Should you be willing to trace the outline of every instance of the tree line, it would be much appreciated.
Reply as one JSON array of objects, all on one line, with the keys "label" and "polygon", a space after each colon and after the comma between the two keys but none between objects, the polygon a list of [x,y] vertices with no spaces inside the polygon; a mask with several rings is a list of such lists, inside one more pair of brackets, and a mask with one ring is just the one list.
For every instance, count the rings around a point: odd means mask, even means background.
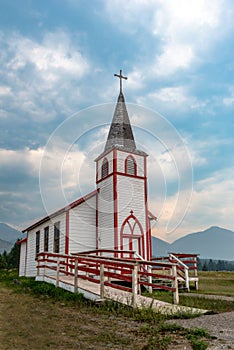
[{"label": "tree line", "polygon": [[18,268],[19,264],[19,262],[20,246],[17,244],[18,240],[14,245],[10,252],[8,254],[5,250],[1,255],[0,253],[0,269],[9,269]]},{"label": "tree line", "polygon": [[234,271],[234,261],[219,260],[207,259],[203,259],[197,258],[197,264],[198,270],[203,271]]},{"label": "tree line", "polygon": [[[234,271],[234,261],[217,260],[209,259],[203,259],[197,258],[197,266],[199,271]],[[10,252],[8,254],[5,250],[1,255],[0,253],[0,269],[9,269],[18,268],[19,264],[19,262],[20,246],[17,244],[18,240],[14,245]]]}]

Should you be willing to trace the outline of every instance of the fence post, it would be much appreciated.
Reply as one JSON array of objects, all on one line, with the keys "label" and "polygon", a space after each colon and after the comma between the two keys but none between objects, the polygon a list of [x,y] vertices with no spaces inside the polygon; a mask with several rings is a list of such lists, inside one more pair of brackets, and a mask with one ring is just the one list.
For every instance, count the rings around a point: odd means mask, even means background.
[{"label": "fence post", "polygon": [[104,272],[104,264],[100,264],[100,298],[103,299],[104,299],[104,277],[105,279]]},{"label": "fence post", "polygon": [[77,293],[78,291],[78,259],[75,259],[75,264],[74,279],[74,293]]},{"label": "fence post", "polygon": [[45,254],[44,257],[44,277],[46,274],[46,270],[47,258],[47,254]]},{"label": "fence post", "polygon": [[190,291],[189,280],[189,273],[188,268],[185,268],[185,278],[186,288],[188,292]]},{"label": "fence post", "polygon": [[173,265],[172,268],[172,274],[174,278],[173,283],[173,288],[175,288],[175,291],[173,293],[173,300],[174,304],[179,304],[179,297],[178,288],[177,273],[177,269],[176,265]]},{"label": "fence post", "polygon": [[195,257],[195,261],[196,261],[194,265],[195,269],[194,270],[194,274],[197,279],[195,282],[195,289],[198,290],[199,289],[198,280],[197,264],[197,257]]},{"label": "fence post", "polygon": [[57,265],[56,276],[56,287],[60,286],[59,285],[59,274],[60,264],[60,260],[58,257],[57,261]]},{"label": "fence post", "polygon": [[137,301],[138,285],[138,266],[139,265],[135,264],[132,271],[132,305],[134,309],[137,305]]},{"label": "fence post", "polygon": [[[153,291],[152,286],[149,286],[148,289],[149,293],[151,293],[152,295]],[[152,276],[148,276],[148,283],[151,283],[152,285]],[[151,266],[148,266],[148,273],[152,273],[152,269]]]},{"label": "fence post", "polygon": [[41,275],[40,274],[40,257],[37,257],[37,276]]}]

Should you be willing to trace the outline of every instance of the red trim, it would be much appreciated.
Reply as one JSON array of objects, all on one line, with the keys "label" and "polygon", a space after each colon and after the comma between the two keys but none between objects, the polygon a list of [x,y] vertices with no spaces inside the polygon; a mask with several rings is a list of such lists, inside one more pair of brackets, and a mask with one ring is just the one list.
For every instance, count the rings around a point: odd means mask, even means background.
[{"label": "red trim", "polygon": [[104,152],[99,156],[95,159],[95,162],[97,162],[102,158],[104,157],[109,153],[115,150],[119,150],[118,151],[130,154],[138,155],[139,156],[146,157],[149,155],[144,152],[132,151],[125,150],[121,148],[116,147],[109,150],[108,150]]},{"label": "red trim", "polygon": [[98,167],[98,162],[96,162],[96,184],[98,181],[99,170]]},{"label": "red trim", "polygon": [[96,249],[98,249],[99,242],[98,241],[98,228],[99,218],[98,214],[99,216],[98,207],[98,195],[96,195]]},{"label": "red trim", "polygon": [[[138,253],[144,258],[145,258],[145,250],[144,235],[144,231],[142,226],[140,222],[132,212],[124,221],[121,227],[120,235],[121,247],[125,246],[123,244],[124,237],[125,238],[129,239],[129,250],[132,250],[133,246],[132,241],[133,239],[137,239],[138,241],[138,249],[139,249]],[[128,234],[124,234],[123,232],[126,224],[128,224],[130,231],[130,233]],[[141,234],[134,234],[134,230],[136,226],[136,223],[139,227],[141,232]],[[130,218],[131,219],[135,220],[135,223],[132,227],[129,222]]]},{"label": "red trim", "polygon": [[[141,176],[133,175],[125,173],[117,172],[116,171],[116,175],[126,176],[129,177],[133,178],[142,179],[144,180],[145,179],[144,175],[143,177]],[[113,172],[111,173],[107,176],[104,178],[102,178],[96,182],[97,184],[106,179],[114,174]]]},{"label": "red trim", "polygon": [[[124,171],[126,175],[137,176],[137,163],[135,157],[131,156],[133,155],[128,155],[125,159]],[[129,174],[127,171],[127,163],[129,158],[131,158],[133,160],[134,164],[134,174]]]},{"label": "red trim", "polygon": [[26,241],[26,245],[25,260],[25,265],[24,274],[26,277],[27,269],[27,259],[28,245],[28,232],[27,234]]},{"label": "red trim", "polygon": [[[106,178],[109,174],[109,163],[107,158],[105,156],[102,162],[101,171],[101,178]],[[105,169],[104,168],[104,161],[105,163],[107,168],[106,173],[105,177],[103,174]]]},{"label": "red trim", "polygon": [[40,225],[56,216],[61,214],[72,208],[76,207],[77,206],[94,196],[97,192],[97,190],[95,190],[71,203],[67,206],[60,209],[45,217],[33,224],[26,228],[22,231],[23,233],[29,230],[31,230],[39,225]]},{"label": "red trim", "polygon": [[65,243],[65,254],[68,254],[69,252],[69,230],[70,212],[69,209],[66,213],[66,228]]},{"label": "red trim", "polygon": [[[114,208],[114,249],[117,250],[118,250],[118,202],[117,202],[118,200],[117,195],[118,197],[117,190],[117,151],[115,148],[113,151],[113,190]],[[114,256],[117,257],[117,253],[116,252]]]},{"label": "red trim", "polygon": [[144,184],[145,205],[145,211],[146,229],[146,246],[147,256],[147,260],[150,260],[152,257],[152,244],[151,239],[152,241],[151,233],[151,229],[149,224],[148,213],[148,201],[147,182],[147,173],[146,156],[144,159],[144,173],[145,177]]},{"label": "red trim", "polygon": [[23,243],[27,241],[27,237],[24,238],[16,242],[17,245],[21,245]]}]

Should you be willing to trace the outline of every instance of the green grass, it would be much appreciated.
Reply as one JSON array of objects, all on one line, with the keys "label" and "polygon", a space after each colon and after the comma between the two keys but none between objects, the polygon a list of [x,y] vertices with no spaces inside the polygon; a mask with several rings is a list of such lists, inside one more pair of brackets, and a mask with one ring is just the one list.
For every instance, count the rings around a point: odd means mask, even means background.
[{"label": "green grass", "polygon": [[224,272],[206,271],[202,271],[198,273],[199,277],[199,289],[198,293],[209,294],[221,295],[232,296],[234,297],[234,272]]},{"label": "green grass", "polygon": [[[2,323],[0,317],[0,326],[4,335],[0,342],[7,349],[29,349],[30,344],[34,344],[34,349],[59,349],[76,348],[103,349],[110,348],[136,350],[149,350],[154,349],[165,350],[169,347],[176,348],[177,344],[183,344],[184,349],[189,343],[194,350],[201,350],[206,349],[206,340],[210,337],[202,330],[188,330],[176,325],[170,325],[166,323],[167,317],[156,312],[151,309],[136,309],[111,301],[106,301],[99,305],[84,299],[82,295],[68,292],[52,285],[41,282],[37,282],[32,278],[18,278],[16,271],[0,271],[0,294],[8,303],[2,303],[4,319]],[[20,283],[13,283],[16,278]]]},{"label": "green grass", "polygon": [[[234,272],[205,272],[201,271],[203,272],[199,272],[199,291],[191,290],[192,293],[204,294],[204,299],[203,297],[199,297],[184,295],[180,292],[180,305],[203,309],[208,310],[215,313],[225,312],[229,312],[234,311],[234,301],[230,301],[215,299],[211,299],[205,298],[205,295],[208,294],[226,296],[234,296]],[[156,299],[171,303],[173,302],[173,294],[169,292],[161,291],[155,291],[154,296]],[[147,291],[145,294],[148,295]]]}]

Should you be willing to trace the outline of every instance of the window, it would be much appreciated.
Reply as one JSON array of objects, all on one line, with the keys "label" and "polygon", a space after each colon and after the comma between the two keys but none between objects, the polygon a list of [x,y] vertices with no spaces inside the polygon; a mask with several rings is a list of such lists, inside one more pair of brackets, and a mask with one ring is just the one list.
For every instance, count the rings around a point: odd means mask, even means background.
[{"label": "window", "polygon": [[49,227],[45,227],[47,228],[44,228],[44,252],[48,252],[49,240]]},{"label": "window", "polygon": [[133,157],[132,156],[128,156],[125,161],[125,173],[132,175],[137,175],[137,168],[136,163]]},{"label": "window", "polygon": [[107,176],[109,172],[109,166],[108,161],[105,157],[102,164],[102,167],[101,172],[102,178]]},{"label": "window", "polygon": [[37,255],[40,251],[40,231],[37,231],[36,234],[36,253],[35,251],[36,255],[36,259],[37,257]]},{"label": "window", "polygon": [[59,253],[59,249],[60,237],[60,222],[58,222],[54,224],[54,251],[55,253]]}]

